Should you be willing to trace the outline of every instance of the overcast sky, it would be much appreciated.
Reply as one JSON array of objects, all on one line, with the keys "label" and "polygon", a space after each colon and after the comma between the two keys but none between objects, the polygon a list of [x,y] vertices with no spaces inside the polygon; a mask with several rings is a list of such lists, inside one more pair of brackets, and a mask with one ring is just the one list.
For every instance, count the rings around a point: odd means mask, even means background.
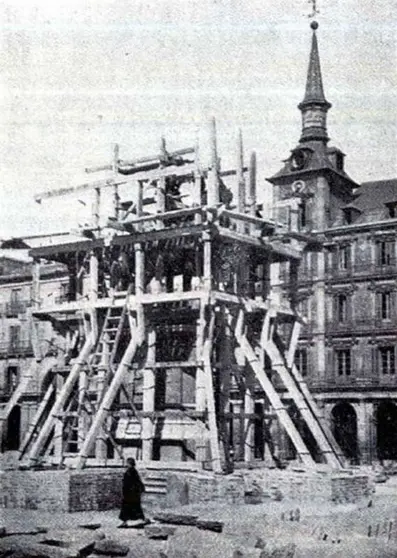
[{"label": "overcast sky", "polygon": [[[84,167],[111,162],[111,144],[119,142],[122,158],[157,152],[161,134],[166,136],[170,149],[194,144],[197,127],[201,128],[200,137],[204,144],[206,123],[211,115],[217,117],[220,155],[225,164],[233,162],[236,128],[242,127],[246,156],[252,148],[257,150],[263,199],[270,195],[263,178],[276,172],[300,137],[300,114],[296,106],[303,98],[311,36],[309,25],[310,4],[305,0],[64,0],[1,0],[1,59],[2,72],[0,146],[1,162],[0,237],[67,230],[84,218],[85,207],[73,197],[67,196],[38,205],[33,200],[34,193],[94,179],[96,175],[83,175]],[[347,154],[346,171],[358,182],[397,176],[397,0],[318,0],[319,45],[326,98],[334,105],[329,113],[328,128],[331,141]]]}]

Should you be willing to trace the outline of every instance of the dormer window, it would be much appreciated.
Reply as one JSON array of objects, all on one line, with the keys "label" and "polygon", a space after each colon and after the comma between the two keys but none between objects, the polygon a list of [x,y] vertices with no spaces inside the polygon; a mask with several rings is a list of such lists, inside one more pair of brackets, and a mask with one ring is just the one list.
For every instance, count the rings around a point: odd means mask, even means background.
[{"label": "dormer window", "polygon": [[392,203],[386,204],[386,205],[388,212],[388,217],[391,218],[397,218],[397,202]]},{"label": "dormer window", "polygon": [[336,157],[335,161],[336,165],[335,165],[337,170],[342,171],[343,171],[344,163],[344,155],[340,152],[336,152]]}]

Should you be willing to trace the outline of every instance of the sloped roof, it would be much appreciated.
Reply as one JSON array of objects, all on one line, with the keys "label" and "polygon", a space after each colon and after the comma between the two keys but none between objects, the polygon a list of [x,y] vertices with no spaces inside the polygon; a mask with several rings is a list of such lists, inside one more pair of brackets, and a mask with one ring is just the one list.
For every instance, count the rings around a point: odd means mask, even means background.
[{"label": "sloped roof", "polygon": [[364,182],[357,191],[356,194],[357,198],[354,202],[354,207],[358,209],[362,212],[372,211],[383,208],[386,204],[393,203],[397,203],[397,177],[396,179],[382,180],[376,181]]},{"label": "sloped roof", "polygon": [[355,191],[355,200],[342,208],[345,209],[356,209],[360,214],[354,221],[354,223],[367,223],[386,220],[391,217],[386,204],[393,203],[397,203],[397,179],[384,180],[365,182]]}]

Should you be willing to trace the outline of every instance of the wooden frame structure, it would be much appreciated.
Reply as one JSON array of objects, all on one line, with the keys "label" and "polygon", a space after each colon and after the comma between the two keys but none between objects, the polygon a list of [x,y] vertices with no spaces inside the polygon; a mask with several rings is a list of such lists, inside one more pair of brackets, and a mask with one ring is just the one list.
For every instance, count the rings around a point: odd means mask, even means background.
[{"label": "wooden frame structure", "polygon": [[[292,298],[274,298],[270,284],[271,268],[286,260],[296,264],[308,239],[259,215],[257,206],[255,153],[251,155],[249,167],[244,167],[241,132],[237,139],[237,168],[222,173],[217,148],[215,120],[211,120],[211,161],[207,167],[201,166],[197,147],[168,153],[163,139],[159,155],[130,161],[121,161],[116,147],[112,165],[87,170],[113,170],[114,178],[83,185],[76,190],[91,188],[95,192],[92,227],[82,233],[91,236],[80,241],[42,247],[30,250],[36,262],[34,292],[40,293],[40,258],[64,262],[70,273],[70,300],[53,306],[35,305],[34,319],[50,319],[59,330],[78,340],[77,347],[67,347],[65,358],[53,368],[54,381],[45,394],[21,448],[21,461],[30,467],[49,462],[78,468],[106,463],[119,464],[130,454],[144,461],[170,459],[193,462],[198,467],[210,466],[215,472],[230,470],[232,458],[248,462],[254,460],[255,428],[260,431],[266,417],[272,417],[288,435],[302,464],[311,468],[318,461],[339,469],[344,458],[319,414],[315,403],[293,363],[299,332],[299,320]],[[112,186],[114,191],[114,210],[104,231],[100,226],[100,190]],[[136,199],[120,201],[118,184],[129,184]],[[235,176],[235,196],[226,184],[226,178]],[[257,400],[265,404],[258,428]],[[66,190],[39,195],[40,199],[70,192]],[[230,401],[239,401],[239,412],[230,411]],[[236,418],[239,422],[236,442]]]}]

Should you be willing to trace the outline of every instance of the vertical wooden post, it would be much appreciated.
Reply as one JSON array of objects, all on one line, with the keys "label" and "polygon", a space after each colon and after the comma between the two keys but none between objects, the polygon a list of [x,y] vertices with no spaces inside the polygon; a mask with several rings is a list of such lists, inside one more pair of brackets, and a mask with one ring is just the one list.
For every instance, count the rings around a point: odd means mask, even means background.
[{"label": "vertical wooden post", "polygon": [[90,302],[95,303],[98,297],[98,259],[95,251],[91,251],[90,256],[89,268],[90,276],[90,285],[89,298]]},{"label": "vertical wooden post", "polygon": [[[63,454],[63,421],[61,417],[56,416],[54,423],[54,438],[53,436],[54,447],[53,456],[56,463],[61,463]],[[62,377],[60,374],[56,374],[54,379],[55,385],[55,397],[57,398],[62,388],[64,382]]]},{"label": "vertical wooden post", "polygon": [[100,203],[101,193],[100,188],[95,188],[93,192],[92,209],[92,227],[97,229],[100,225]]},{"label": "vertical wooden post", "polygon": [[212,285],[212,268],[211,264],[212,254],[211,240],[211,236],[209,232],[204,231],[203,234],[203,281],[205,290],[210,290]]},{"label": "vertical wooden post", "polygon": [[40,260],[35,259],[33,263],[32,272],[32,306],[37,309],[40,305]]},{"label": "vertical wooden post", "polygon": [[[115,219],[119,219],[119,197],[118,186],[114,184],[113,189],[113,215]],[[119,145],[116,143],[114,146],[113,155],[112,168],[113,174],[117,177],[118,170],[119,154]]]},{"label": "vertical wooden post", "polygon": [[215,117],[210,120],[210,145],[211,153],[210,170],[208,175],[207,186],[207,206],[213,206],[218,205],[220,201],[219,190],[219,164],[217,150],[216,125]]},{"label": "vertical wooden post", "polygon": [[[166,210],[166,186],[167,184],[166,177],[163,176],[156,181],[156,213],[164,213]],[[167,153],[166,149],[165,138],[162,136],[160,144],[160,168],[163,168],[167,159]],[[156,224],[156,228],[159,229],[163,228],[163,223],[160,219]]]},{"label": "vertical wooden post", "polygon": [[[155,328],[150,328],[148,335],[148,349],[146,366],[143,372],[143,413],[153,413],[155,410],[155,372],[153,366],[155,362],[156,336]],[[142,460],[147,462],[151,460],[153,455],[153,444],[154,424],[155,420],[153,416],[144,416],[142,420]]]},{"label": "vertical wooden post", "polygon": [[[253,459],[254,445],[254,420],[245,416],[244,425],[244,431],[245,435],[244,444],[244,461],[249,462]],[[251,382],[249,378],[246,378],[245,386],[244,407],[244,414],[254,414],[255,408],[255,403],[253,393],[253,387]]]},{"label": "vertical wooden post", "polygon": [[221,347],[220,360],[220,368],[219,372],[220,376],[220,402],[219,406],[220,412],[219,422],[220,426],[220,437],[223,444],[224,459],[228,464],[230,459],[229,421],[226,417],[229,411],[231,383],[231,373],[232,367],[231,356],[233,351],[232,328],[231,330],[232,317],[228,307],[222,306],[222,323],[224,334]]},{"label": "vertical wooden post", "polygon": [[[243,144],[241,128],[240,130],[239,128],[237,137],[236,154],[236,169],[237,191],[237,209],[239,213],[245,213],[246,197],[246,191],[243,166],[244,168],[243,153]],[[244,223],[242,223],[240,227],[244,232]]]},{"label": "vertical wooden post", "polygon": [[[201,188],[202,180],[202,173],[200,160],[200,156],[198,136],[197,135],[195,146],[195,163],[194,186],[192,198],[193,198],[193,206],[200,206],[204,205],[202,198],[202,186]],[[200,224],[202,221],[202,214],[196,213],[194,219],[195,217],[195,224]]]},{"label": "vertical wooden post", "polygon": [[[197,412],[204,413],[206,409],[206,391],[203,361],[204,330],[205,326],[205,303],[202,298],[200,301],[200,309],[199,318],[197,321],[196,359],[198,363],[196,371],[195,400],[195,409]],[[196,440],[196,451],[195,460],[202,464],[207,458],[207,441],[203,435],[199,434]],[[204,431],[204,424],[200,425]]]},{"label": "vertical wooden post", "polygon": [[137,322],[138,344],[140,344],[145,340],[144,320],[143,307],[140,301],[140,297],[144,294],[145,290],[145,263],[144,254],[141,243],[137,243],[134,245],[135,253],[135,291],[137,302]]},{"label": "vertical wooden post", "polygon": [[[103,397],[106,385],[105,379],[106,377],[106,370],[108,370],[110,353],[109,344],[109,334],[105,334],[103,337],[103,348],[101,356],[101,361],[99,364],[97,372],[97,383],[96,387],[97,395],[97,401],[101,401]],[[106,440],[107,436],[103,427],[101,427],[96,438],[95,445],[95,458],[100,461],[105,461],[107,456],[107,447]]]},{"label": "vertical wooden post", "polygon": [[78,409],[79,415],[77,419],[77,423],[78,427],[77,432],[77,444],[79,449],[84,442],[86,435],[87,430],[89,426],[88,423],[88,417],[86,412],[83,407],[84,407],[84,401],[88,387],[88,378],[87,371],[83,368],[80,372],[78,382]]},{"label": "vertical wooden post", "polygon": [[[138,180],[138,190],[136,206],[136,215],[137,217],[141,217],[143,212],[143,199],[144,181],[140,180]],[[139,233],[142,229],[142,225],[138,224],[137,226],[137,230]]]}]

